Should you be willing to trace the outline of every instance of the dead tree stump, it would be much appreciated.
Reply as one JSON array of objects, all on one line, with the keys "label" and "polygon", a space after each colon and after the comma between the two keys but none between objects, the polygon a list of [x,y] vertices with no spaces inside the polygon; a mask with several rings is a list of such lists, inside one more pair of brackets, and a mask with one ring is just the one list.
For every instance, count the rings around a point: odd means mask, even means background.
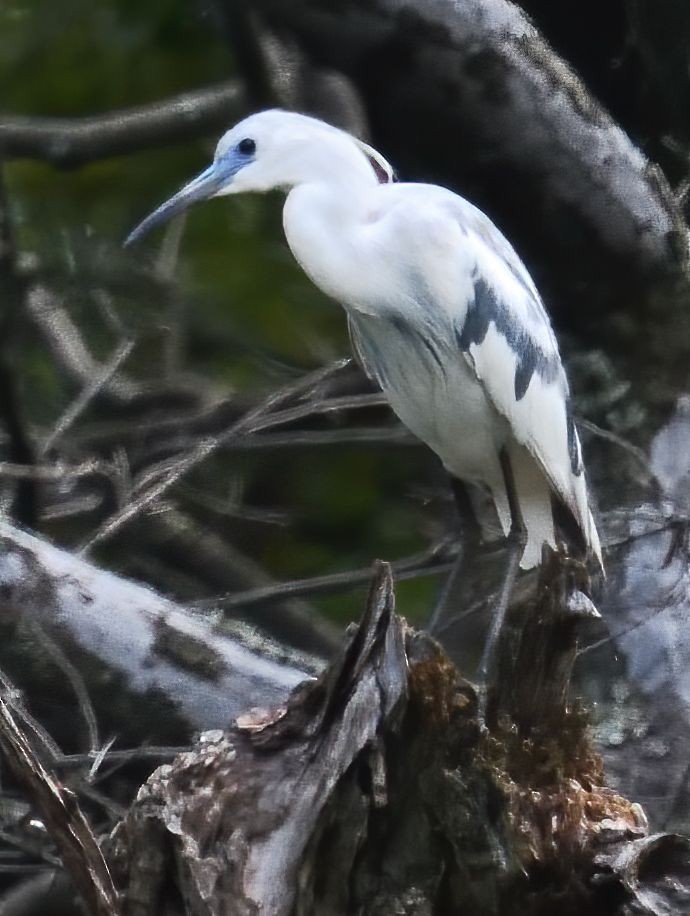
[{"label": "dead tree stump", "polygon": [[[568,914],[681,913],[690,898],[689,847],[685,839],[663,835],[648,837],[643,809],[603,786],[602,766],[590,742],[585,713],[559,688],[547,690],[539,720],[548,730],[521,721],[516,703],[528,696],[532,716],[536,694],[503,686],[503,709],[488,735],[477,726],[477,694],[430,637],[412,630],[396,615],[390,570],[378,565],[364,619],[349,630],[345,646],[322,676],[299,684],[282,708],[250,710],[226,730],[202,734],[195,750],[158,769],[140,791],[132,810],[110,839],[107,852],[129,916],[184,912],[202,916],[355,916],[440,916],[444,914]],[[549,617],[566,596],[553,568],[551,586],[540,590],[531,630],[550,639],[555,625],[561,637],[553,647],[550,670],[568,678],[576,625]],[[523,640],[508,675],[513,684],[537,684]],[[535,640],[535,652],[543,661],[549,657]]]}]

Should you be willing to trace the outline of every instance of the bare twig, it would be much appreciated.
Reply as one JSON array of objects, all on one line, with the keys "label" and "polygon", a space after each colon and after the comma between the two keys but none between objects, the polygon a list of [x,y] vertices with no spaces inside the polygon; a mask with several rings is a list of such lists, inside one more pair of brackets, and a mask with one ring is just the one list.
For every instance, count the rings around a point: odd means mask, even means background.
[{"label": "bare twig", "polygon": [[90,380],[58,420],[53,430],[46,438],[39,451],[39,456],[44,457],[86,409],[100,391],[111,379],[130,354],[134,346],[134,340],[124,340],[117,347],[112,356]]},{"label": "bare twig", "polygon": [[[85,450],[97,449],[100,453],[118,443],[126,442],[135,448],[139,461],[151,460],[158,455],[168,456],[195,448],[202,437],[220,435],[243,415],[237,399],[225,399],[191,412],[177,410],[162,418],[153,416],[145,423],[135,419],[127,423],[120,421],[100,421],[72,431],[69,441]],[[272,416],[269,433],[253,432],[249,435],[225,439],[219,446],[225,453],[261,449],[324,446],[346,443],[419,446],[419,441],[400,424],[382,427],[341,425],[333,429],[293,429],[283,432],[272,432],[274,427],[296,421],[294,415],[275,412]],[[316,402],[305,415],[301,407],[298,418],[388,407],[382,394],[363,393]]]},{"label": "bare twig", "polygon": [[[283,434],[272,432],[261,435],[262,431],[293,423],[301,419],[359,409],[366,409],[387,406],[383,394],[361,394],[312,400],[305,404],[272,413],[254,423],[250,429],[237,431],[234,425],[218,433],[219,440],[216,447],[225,451],[243,451],[258,448],[271,448],[275,445],[287,447],[348,442],[381,441],[401,442],[410,445],[419,445],[419,441],[401,426],[390,430],[372,428],[364,428],[350,440],[348,427],[336,430],[295,430]],[[176,453],[188,449],[193,452],[199,445],[199,439],[187,433],[160,440],[145,452],[149,460],[159,452],[169,455],[171,451]],[[157,479],[180,458],[176,455],[145,471],[151,479]],[[140,487],[144,480],[141,476],[138,482]]]},{"label": "bare twig", "polygon": [[646,479],[645,483],[650,483],[656,480],[656,476],[651,467],[648,457],[643,450],[625,438],[586,419],[578,417],[577,424],[580,428],[589,432],[601,439],[612,443],[625,451],[633,457],[639,465],[644,474]]},{"label": "bare twig", "polygon": [[[107,755],[115,741],[114,736],[96,752],[89,770],[89,782],[94,779]],[[92,753],[94,749],[92,746]]]},{"label": "bare twig", "polygon": [[60,854],[64,865],[80,893],[89,912],[95,916],[116,916],[119,912],[118,897],[107,866],[97,842],[73,794],[55,781],[44,767],[17,724],[7,703],[0,697],[0,742],[9,765],[17,778],[24,784]]},{"label": "bare twig", "polygon": [[60,499],[42,506],[39,516],[41,522],[61,519],[74,518],[78,516],[94,513],[103,504],[103,497],[97,494],[90,494],[70,499]]},{"label": "bare twig", "polygon": [[70,782],[70,786],[73,790],[101,807],[107,814],[110,820],[113,825],[126,814],[127,808],[93,786],[90,783],[87,778],[75,776]]},{"label": "bare twig", "polygon": [[[332,594],[358,587],[371,582],[371,566],[358,569],[278,583],[245,591],[202,600],[193,603],[195,607],[213,607],[222,606],[226,611],[237,608],[243,608],[253,604],[262,604],[315,594]],[[453,567],[454,548],[446,542],[441,542],[426,550],[390,564],[398,581],[441,574]]]},{"label": "bare twig", "polygon": [[[62,302],[45,285],[38,283],[30,288],[26,297],[27,312],[43,336],[55,359],[62,369],[87,388],[91,385],[94,379],[102,374],[103,368],[91,353],[84,340],[80,331]],[[99,390],[107,392],[108,396],[117,401],[128,402],[140,392],[140,386],[120,373],[111,372],[109,376],[100,386]]]},{"label": "bare twig", "polygon": [[[255,435],[228,443],[229,449],[242,451],[249,450],[321,446],[353,444],[396,446],[402,445],[407,446],[422,447],[422,442],[400,424],[388,427],[365,426],[361,427],[345,426],[337,429],[319,430],[298,430],[282,433],[269,433],[262,435]],[[363,403],[362,407],[371,407],[372,403]]]},{"label": "bare twig", "polygon": [[44,160],[61,167],[72,167],[96,160],[202,136],[223,128],[246,112],[246,105],[243,87],[237,80],[184,93],[154,104],[111,112],[100,116],[69,119],[16,116],[6,115],[0,119],[0,155],[6,159],[28,158]]},{"label": "bare twig", "polygon": [[284,527],[290,523],[288,513],[275,510],[252,507],[243,504],[240,499],[229,493],[225,500],[203,492],[187,485],[180,485],[180,493],[191,503],[215,515],[240,519],[240,520]]},{"label": "bare twig", "polygon": [[61,648],[35,619],[30,619],[29,624],[41,645],[56,666],[68,680],[76,697],[81,714],[86,726],[89,740],[89,750],[94,751],[99,747],[100,741],[96,714],[84,681],[79,671],[66,656]]},{"label": "bare twig", "polygon": [[76,465],[65,465],[59,461],[54,464],[46,465],[30,465],[11,462],[0,462],[0,477],[5,477],[17,479],[32,479],[50,482],[58,482],[101,474],[109,477],[112,473],[112,468],[108,463],[97,459],[88,459]]},{"label": "bare twig", "polygon": [[1,841],[34,857],[40,858],[50,865],[59,867],[61,863],[59,859],[47,851],[38,843],[32,842],[25,837],[15,834],[0,828],[0,841]]},{"label": "bare twig", "polygon": [[26,729],[30,732],[34,746],[38,746],[46,762],[62,755],[62,751],[47,731],[29,712],[24,705],[22,693],[9,678],[4,671],[0,670],[0,698],[7,703],[20,719]]},{"label": "bare twig", "polygon": [[609,633],[605,636],[578,649],[577,654],[578,658],[603,646],[610,643],[616,643],[623,638],[641,627],[649,625],[652,620],[676,606],[677,602],[672,600],[674,591],[687,579],[687,566],[683,562],[676,578],[664,591],[668,599],[662,602],[643,616],[613,633]]},{"label": "bare twig", "polygon": [[[219,436],[204,438],[195,449],[180,460],[153,486],[142,495],[127,504],[99,527],[97,531],[80,546],[79,553],[83,555],[99,543],[107,539],[151,506],[188,472],[199,464],[229,439],[264,429],[276,423],[290,422],[315,412],[314,404],[310,401],[274,415],[275,408],[288,401],[299,396],[304,397],[351,362],[348,358],[311,373],[275,392]],[[343,409],[340,405],[320,401],[319,412],[335,409]],[[336,399],[332,402],[350,401],[350,398]]]},{"label": "bare twig", "polygon": [[40,873],[48,871],[53,871],[52,867],[46,864],[30,864],[19,863],[15,864],[0,864],[0,875],[26,875]]},{"label": "bare twig", "polygon": [[84,556],[96,545],[106,540],[119,531],[126,525],[144,512],[166,493],[169,488],[173,485],[190,470],[196,466],[215,450],[218,444],[218,440],[208,438],[201,441],[195,450],[188,454],[181,460],[155,485],[151,487],[141,496],[129,502],[100,526],[95,533],[88,538],[78,547],[78,554]]},{"label": "bare twig", "polygon": [[[117,750],[107,750],[103,757],[103,762],[123,764],[139,760],[171,760],[179,754],[189,750],[189,747],[183,746],[169,747],[143,746],[136,748]],[[52,765],[57,769],[77,769],[87,766],[91,767],[100,752],[91,752],[87,754],[61,754],[52,761]]]}]

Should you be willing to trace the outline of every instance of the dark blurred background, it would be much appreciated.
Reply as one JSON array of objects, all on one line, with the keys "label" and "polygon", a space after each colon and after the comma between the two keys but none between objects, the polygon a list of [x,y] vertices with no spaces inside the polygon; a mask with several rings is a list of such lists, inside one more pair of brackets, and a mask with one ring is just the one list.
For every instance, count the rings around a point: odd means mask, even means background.
[{"label": "dark blurred background", "polygon": [[[344,313],[315,289],[293,261],[282,236],[280,195],[215,200],[139,247],[124,252],[120,243],[135,223],[206,165],[224,128],[255,108],[278,105],[314,112],[365,135],[396,165],[403,180],[437,180],[474,199],[504,229],[538,281],[554,319],[570,373],[583,435],[609,563],[609,582],[597,599],[606,623],[592,626],[576,689],[598,704],[593,721],[614,778],[666,826],[687,824],[688,703],[687,580],[688,382],[687,190],[690,122],[690,13],[682,0],[559,3],[525,0],[521,9],[500,3],[297,2],[293,4],[111,0],[7,1],[0,8],[2,204],[1,491],[7,516],[110,569],[144,581],[180,602],[218,609],[320,658],[329,654],[343,625],[361,613],[368,566],[375,557],[406,563],[412,575],[398,579],[398,608],[412,623],[424,624],[438,597],[456,524],[448,483],[435,457],[407,436],[354,367],[339,374],[326,393],[347,399],[341,408],[217,447],[157,498],[110,531],[108,524],[159,480],[205,436],[217,436],[267,394],[350,352]],[[200,120],[181,110],[151,137],[137,123],[98,153],[87,142],[107,114],[167,103],[198,90]],[[476,658],[475,631],[456,627],[445,635],[457,658]],[[310,578],[295,596],[280,589],[260,600],[255,590]],[[3,662],[20,671],[23,655],[15,646]],[[63,137],[61,122],[77,131]]]}]

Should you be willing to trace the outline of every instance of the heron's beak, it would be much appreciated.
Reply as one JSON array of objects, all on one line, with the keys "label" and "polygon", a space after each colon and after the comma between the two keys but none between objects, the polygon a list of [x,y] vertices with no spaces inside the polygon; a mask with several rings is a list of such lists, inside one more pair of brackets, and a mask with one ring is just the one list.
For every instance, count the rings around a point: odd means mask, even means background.
[{"label": "heron's beak", "polygon": [[181,213],[194,203],[211,198],[227,187],[236,173],[246,164],[246,160],[240,160],[233,157],[226,157],[217,161],[187,184],[181,190],[155,210],[133,229],[124,242],[125,247],[138,241],[152,229],[166,222],[173,217]]}]

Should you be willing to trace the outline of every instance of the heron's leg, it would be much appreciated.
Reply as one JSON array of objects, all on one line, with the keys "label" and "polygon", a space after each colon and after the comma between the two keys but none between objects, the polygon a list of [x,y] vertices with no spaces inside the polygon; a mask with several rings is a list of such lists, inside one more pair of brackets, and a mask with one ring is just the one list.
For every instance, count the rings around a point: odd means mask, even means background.
[{"label": "heron's leg", "polygon": [[485,725],[490,677],[495,661],[495,657],[500,635],[505,619],[512,591],[518,574],[520,561],[526,542],[527,533],[517,497],[515,482],[509,456],[504,446],[499,454],[511,517],[511,528],[507,539],[508,547],[508,559],[497,603],[493,615],[490,628],[481,658],[479,669],[480,690],[478,716],[480,725]]},{"label": "heron's leg", "polygon": [[466,485],[456,477],[451,476],[451,487],[460,523],[461,535],[461,546],[454,564],[444,583],[441,593],[435,604],[427,626],[428,633],[434,634],[439,628],[451,595],[454,591],[461,572],[467,565],[468,557],[477,547],[481,543],[482,532],[469,496]]},{"label": "heron's leg", "polygon": [[473,544],[480,544],[482,537],[482,530],[476,515],[475,510],[470,497],[467,485],[456,477],[451,475],[451,487],[458,515],[461,522],[463,537],[468,540]]}]

